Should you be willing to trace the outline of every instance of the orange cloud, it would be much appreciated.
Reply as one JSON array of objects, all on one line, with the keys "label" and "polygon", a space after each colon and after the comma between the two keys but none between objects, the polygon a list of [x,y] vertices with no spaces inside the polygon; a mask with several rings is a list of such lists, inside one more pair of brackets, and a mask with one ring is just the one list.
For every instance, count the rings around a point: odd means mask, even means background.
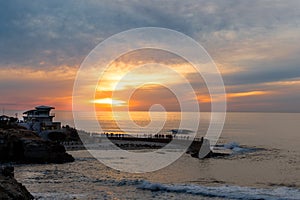
[{"label": "orange cloud", "polygon": [[227,94],[227,98],[237,98],[241,97],[256,96],[265,95],[270,94],[270,92],[264,91],[250,91],[246,92],[233,93],[229,93]]},{"label": "orange cloud", "polygon": [[13,67],[9,67],[7,68],[3,67],[0,71],[0,79],[3,80],[11,80],[15,79],[22,80],[39,80],[43,81],[50,80],[74,80],[75,76],[76,76],[77,70],[75,67],[71,66],[63,65],[65,66],[59,66],[54,68],[54,69],[50,68],[40,69],[34,69],[27,67],[15,69]]},{"label": "orange cloud", "polygon": [[205,103],[210,103],[211,101],[211,99],[209,95],[198,95],[197,98],[198,102]]},{"label": "orange cloud", "polygon": [[75,77],[77,71],[75,67],[67,66],[60,66],[58,67],[39,69],[38,70],[30,68],[25,67],[16,69],[12,68],[5,68],[5,67],[0,70],[0,82],[3,87],[1,91],[2,93],[2,97],[0,101],[0,104],[7,109],[16,110],[24,110],[41,104],[50,105],[55,107],[59,110],[72,110],[72,91],[73,81]]}]

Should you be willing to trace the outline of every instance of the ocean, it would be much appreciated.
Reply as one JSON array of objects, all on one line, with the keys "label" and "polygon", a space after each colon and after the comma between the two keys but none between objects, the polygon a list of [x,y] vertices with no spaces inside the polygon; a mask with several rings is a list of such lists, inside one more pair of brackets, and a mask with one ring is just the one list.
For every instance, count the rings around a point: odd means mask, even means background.
[{"label": "ocean", "polygon": [[[63,164],[54,164],[16,165],[15,170],[15,177],[38,199],[264,199],[268,200],[295,199],[300,199],[300,113],[227,113],[225,124],[218,142],[217,148],[230,150],[231,156],[219,158],[200,159],[194,158],[187,154],[183,154],[178,160],[166,167],[157,171],[145,173],[128,173],[109,168],[97,160],[87,150],[70,151],[76,162]],[[126,133],[134,135],[146,135],[154,131],[145,129],[150,122],[150,117],[147,112],[133,112],[131,117],[138,126],[133,126],[124,118],[122,113],[118,114],[119,124],[126,129]],[[123,133],[118,127],[109,113],[100,113],[98,117],[102,128],[100,132]],[[158,131],[166,134],[177,128],[180,121],[180,113],[172,112],[166,114],[167,121]],[[74,125],[71,112],[57,111],[55,119],[65,124]],[[201,113],[200,127],[197,136],[203,136],[209,125],[210,113]],[[164,114],[156,112],[151,117],[153,124],[160,123],[165,118]],[[108,156],[103,158],[119,164],[126,164],[126,157],[114,158]],[[89,132],[99,133],[96,127],[88,127],[90,118],[86,115],[85,124]],[[187,113],[187,117],[193,117],[195,113]]]}]

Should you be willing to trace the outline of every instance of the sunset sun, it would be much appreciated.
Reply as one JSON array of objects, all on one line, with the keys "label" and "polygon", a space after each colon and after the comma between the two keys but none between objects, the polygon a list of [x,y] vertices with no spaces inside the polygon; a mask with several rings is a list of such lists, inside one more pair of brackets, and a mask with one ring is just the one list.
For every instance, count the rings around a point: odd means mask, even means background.
[{"label": "sunset sun", "polygon": [[96,99],[92,101],[92,102],[96,104],[100,104],[110,106],[124,106],[126,102],[125,101],[109,98],[103,98],[101,99]]}]

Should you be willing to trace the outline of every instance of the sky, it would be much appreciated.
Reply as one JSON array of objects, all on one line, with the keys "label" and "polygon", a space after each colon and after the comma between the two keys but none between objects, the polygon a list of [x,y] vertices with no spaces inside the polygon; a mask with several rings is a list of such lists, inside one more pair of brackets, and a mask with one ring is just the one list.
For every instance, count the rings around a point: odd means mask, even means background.
[{"label": "sky", "polygon": [[[34,0],[28,1],[18,0],[0,1],[0,89],[1,93],[0,106],[6,110],[26,110],[38,105],[48,105],[55,106],[57,110],[72,110],[72,94],[75,77],[81,63],[95,46],[109,37],[120,32],[139,27],[162,27],[181,32],[192,38],[204,47],[216,64],[222,75],[227,95],[227,111],[272,112],[300,112],[300,42],[300,0],[257,0],[247,1],[235,0],[219,1],[215,0],[209,1],[204,0],[190,1],[169,1],[161,0],[137,1],[64,0]],[[92,102],[102,108],[109,107],[110,103],[121,108],[125,101],[121,98],[126,92],[126,87],[120,89],[116,95],[116,99],[111,99],[111,89],[106,87],[112,84],[119,79],[111,79],[119,74],[119,68],[132,66],[149,61],[149,55],[162,62],[185,72],[188,66],[177,57],[167,54],[146,52],[126,55],[111,64],[114,68],[108,73],[106,82],[99,83],[103,91],[97,91],[96,98]],[[160,103],[166,106],[167,111],[178,111],[178,103],[174,96],[168,89],[161,86],[149,84],[138,89],[128,103],[132,110],[147,110],[153,103]],[[200,77],[190,72],[184,74],[195,87],[200,105],[205,110],[209,110],[210,102],[203,81]],[[167,70],[162,77],[172,85],[180,84],[168,78]],[[136,73],[141,77],[145,77],[150,74],[145,69]]]}]

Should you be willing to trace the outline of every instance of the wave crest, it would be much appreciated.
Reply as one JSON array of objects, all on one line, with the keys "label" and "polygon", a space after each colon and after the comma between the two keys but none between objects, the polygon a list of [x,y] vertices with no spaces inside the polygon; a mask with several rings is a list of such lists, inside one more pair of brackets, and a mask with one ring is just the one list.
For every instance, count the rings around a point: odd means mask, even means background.
[{"label": "wave crest", "polygon": [[154,191],[174,192],[179,193],[186,193],[195,195],[199,195],[209,197],[228,198],[232,199],[259,200],[293,200],[300,199],[300,190],[295,188],[283,187],[266,189],[235,186],[231,186],[227,185],[223,186],[213,187],[189,184],[189,185],[174,184],[170,184],[152,183],[147,181],[143,181],[137,188],[140,189]]}]

